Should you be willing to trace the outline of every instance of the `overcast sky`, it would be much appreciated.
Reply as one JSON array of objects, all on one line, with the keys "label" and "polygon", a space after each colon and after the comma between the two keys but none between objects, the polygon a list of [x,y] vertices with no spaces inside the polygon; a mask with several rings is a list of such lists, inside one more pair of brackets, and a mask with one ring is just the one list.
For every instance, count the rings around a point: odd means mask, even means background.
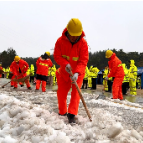
[{"label": "overcast sky", "polygon": [[53,53],[53,49],[57,38],[61,36],[63,30],[66,26],[68,22],[71,18],[79,18],[82,23],[84,32],[85,32],[87,41],[91,49],[88,51],[95,52],[100,50],[113,49],[122,49],[126,52],[131,52],[135,51],[139,52],[143,52],[143,1],[92,1],[68,1],[70,2],[62,1],[11,1],[0,1],[0,52],[7,50],[10,46],[15,50],[20,57],[38,57],[46,51]]}]

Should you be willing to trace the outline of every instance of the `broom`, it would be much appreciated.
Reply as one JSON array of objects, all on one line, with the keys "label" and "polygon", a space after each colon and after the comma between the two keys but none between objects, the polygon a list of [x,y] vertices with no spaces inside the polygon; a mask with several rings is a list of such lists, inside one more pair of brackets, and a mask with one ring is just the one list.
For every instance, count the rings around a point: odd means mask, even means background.
[{"label": "broom", "polygon": [[[11,80],[7,83],[2,86],[3,89],[4,87],[5,86],[11,82],[11,81],[18,82],[25,82],[25,80],[26,80],[30,77],[31,73],[30,74],[24,77],[19,79],[15,78]],[[22,75],[23,73],[18,76],[18,77]]]},{"label": "broom", "polygon": [[18,82],[25,82],[25,80],[27,80],[30,76],[31,74],[28,75],[22,78],[16,79],[16,78],[11,80],[11,81]]},{"label": "broom", "polygon": [[[12,81],[14,80],[10,80],[10,81],[2,86],[3,89],[4,87],[5,86],[8,84]],[[22,75],[21,73],[18,77]],[[16,78],[15,77],[15,79],[16,79]]]}]

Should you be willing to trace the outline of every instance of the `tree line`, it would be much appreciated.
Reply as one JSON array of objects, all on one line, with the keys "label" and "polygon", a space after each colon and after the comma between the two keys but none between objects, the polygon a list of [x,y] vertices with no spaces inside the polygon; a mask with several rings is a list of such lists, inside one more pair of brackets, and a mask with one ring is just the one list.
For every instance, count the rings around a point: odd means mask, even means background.
[{"label": "tree line", "polygon": [[[112,51],[116,53],[116,54],[122,62],[123,63],[125,63],[129,69],[129,60],[133,59],[135,61],[135,65],[138,67],[143,67],[143,53],[133,52],[127,52],[127,53],[123,51],[123,49],[118,50],[114,49],[111,49]],[[102,50],[104,51],[98,51],[93,53],[89,52],[89,58],[88,65],[87,63],[88,68],[92,65],[98,67],[98,69],[102,70],[103,69],[108,65],[108,59],[105,58],[105,54],[106,50]],[[12,47],[8,48],[9,49],[2,51],[4,52],[0,52],[0,62],[4,68],[6,68],[13,62],[14,58],[17,54],[15,50]],[[36,67],[36,60],[40,57],[35,58],[29,57],[20,57],[25,60],[29,65],[34,64],[35,69]],[[57,69],[59,67],[54,60],[53,55],[50,56],[50,57],[54,65],[55,63]]]}]

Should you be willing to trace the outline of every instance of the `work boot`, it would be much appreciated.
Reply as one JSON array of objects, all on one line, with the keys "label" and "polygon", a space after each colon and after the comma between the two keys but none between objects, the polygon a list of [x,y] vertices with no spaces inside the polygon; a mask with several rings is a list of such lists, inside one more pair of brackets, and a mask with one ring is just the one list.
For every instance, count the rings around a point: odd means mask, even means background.
[{"label": "work boot", "polygon": [[30,90],[32,90],[32,88],[30,87],[27,88]]},{"label": "work boot", "polygon": [[15,89],[17,89],[17,87],[12,88]]},{"label": "work boot", "polygon": [[25,85],[22,85],[24,84],[20,85],[22,87]]},{"label": "work boot", "polygon": [[68,114],[66,113],[62,115],[58,113],[60,116],[66,116]]},{"label": "work boot", "polygon": [[69,123],[75,123],[75,118],[74,120],[75,115],[73,114],[68,113],[67,115]]},{"label": "work boot", "polygon": [[13,87],[13,85],[10,86]]}]

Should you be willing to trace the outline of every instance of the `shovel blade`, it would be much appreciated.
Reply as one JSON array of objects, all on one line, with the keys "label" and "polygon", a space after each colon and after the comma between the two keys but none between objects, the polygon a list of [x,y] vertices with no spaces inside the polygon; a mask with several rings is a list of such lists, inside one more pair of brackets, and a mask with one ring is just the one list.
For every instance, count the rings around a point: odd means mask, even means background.
[{"label": "shovel blade", "polygon": [[106,96],[102,94],[98,94],[100,95],[95,99],[100,99],[105,100],[106,98]]}]

